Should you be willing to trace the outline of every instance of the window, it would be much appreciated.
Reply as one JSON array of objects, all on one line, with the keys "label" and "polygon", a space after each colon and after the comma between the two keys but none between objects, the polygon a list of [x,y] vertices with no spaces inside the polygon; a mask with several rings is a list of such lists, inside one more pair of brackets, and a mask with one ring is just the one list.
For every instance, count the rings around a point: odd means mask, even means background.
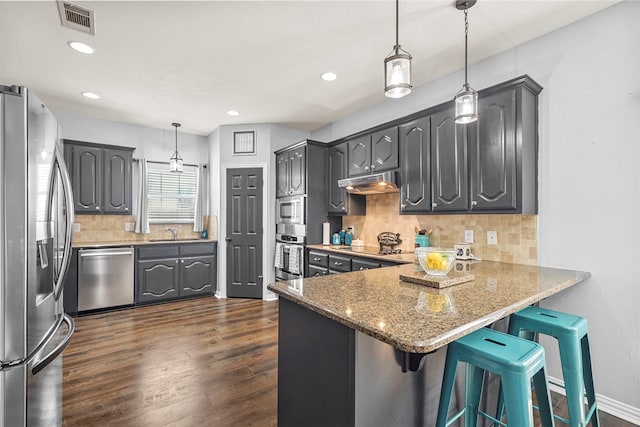
[{"label": "window", "polygon": [[148,212],[149,221],[155,223],[170,222],[174,222],[192,223],[194,218],[197,184],[197,168],[186,166],[183,173],[170,172],[167,167],[160,166],[156,168],[150,167],[147,170]]}]

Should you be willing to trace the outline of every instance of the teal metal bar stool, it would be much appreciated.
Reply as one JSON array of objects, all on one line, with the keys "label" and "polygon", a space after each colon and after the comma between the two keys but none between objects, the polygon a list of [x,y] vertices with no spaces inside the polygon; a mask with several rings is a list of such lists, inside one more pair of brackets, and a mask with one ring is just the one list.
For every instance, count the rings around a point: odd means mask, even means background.
[{"label": "teal metal bar stool", "polygon": [[[510,316],[509,333],[534,341],[536,333],[543,334],[554,337],[558,341],[569,415],[569,419],[556,415],[555,418],[573,427],[584,427],[591,421],[593,426],[600,426],[595,394],[588,337],[588,329],[587,320],[579,316],[532,306],[524,309]],[[502,399],[498,400],[498,416],[502,416]]]},{"label": "teal metal bar stool", "polygon": [[[448,346],[436,425],[436,427],[445,427],[453,423],[464,414],[465,427],[476,427],[478,414],[500,425],[506,425],[488,414],[479,410],[479,406],[483,383],[484,371],[490,371],[500,376],[509,424],[514,427],[533,427],[532,395],[531,380],[533,380],[538,396],[542,426],[554,426],[545,368],[544,349],[539,344],[487,328],[483,328],[452,342]],[[447,420],[458,362],[465,362],[467,366],[465,397],[465,408]]]}]

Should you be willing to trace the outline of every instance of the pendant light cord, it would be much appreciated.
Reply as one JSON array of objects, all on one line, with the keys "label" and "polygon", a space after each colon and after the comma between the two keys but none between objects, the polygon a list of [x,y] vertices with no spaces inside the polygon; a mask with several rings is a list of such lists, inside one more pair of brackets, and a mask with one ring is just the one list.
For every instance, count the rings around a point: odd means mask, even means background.
[{"label": "pendant light cord", "polygon": [[396,41],[395,45],[396,53],[397,54],[400,47],[399,44],[399,0],[396,0]]},{"label": "pendant light cord", "polygon": [[468,27],[469,29],[468,20],[468,7],[466,7],[464,11],[465,21],[465,88],[468,88],[468,82],[467,61],[468,53],[467,55],[468,47]]}]

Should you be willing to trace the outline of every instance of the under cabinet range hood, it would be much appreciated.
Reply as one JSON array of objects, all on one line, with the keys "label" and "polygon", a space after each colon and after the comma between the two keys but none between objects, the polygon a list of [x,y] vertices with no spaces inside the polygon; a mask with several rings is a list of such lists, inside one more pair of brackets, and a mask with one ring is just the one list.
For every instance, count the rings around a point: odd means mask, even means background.
[{"label": "under cabinet range hood", "polygon": [[349,178],[338,180],[338,186],[341,188],[345,188],[347,192],[355,194],[361,194],[365,195],[370,194],[379,194],[399,191],[396,182],[396,173],[392,171],[387,171],[385,172]]}]

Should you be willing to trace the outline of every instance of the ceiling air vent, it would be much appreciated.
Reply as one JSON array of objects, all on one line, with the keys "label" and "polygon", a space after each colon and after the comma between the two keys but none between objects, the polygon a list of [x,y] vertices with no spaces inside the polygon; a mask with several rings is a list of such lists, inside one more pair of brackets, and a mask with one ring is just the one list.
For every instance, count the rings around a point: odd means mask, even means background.
[{"label": "ceiling air vent", "polygon": [[94,11],[82,6],[66,1],[57,0],[59,1],[57,2],[62,26],[92,35],[95,35],[95,30]]}]

